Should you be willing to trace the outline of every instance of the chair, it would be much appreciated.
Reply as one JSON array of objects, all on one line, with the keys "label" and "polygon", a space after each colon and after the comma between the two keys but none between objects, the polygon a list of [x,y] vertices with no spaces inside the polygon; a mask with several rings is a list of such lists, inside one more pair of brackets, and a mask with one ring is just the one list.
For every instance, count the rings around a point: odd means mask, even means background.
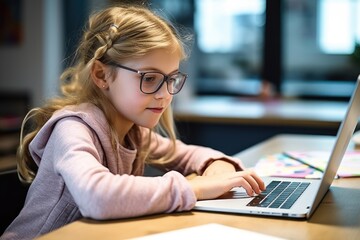
[{"label": "chair", "polygon": [[15,218],[18,215],[24,204],[27,192],[29,187],[20,182],[16,170],[9,170],[11,171],[0,172],[0,217],[0,237],[4,231],[7,227]]}]

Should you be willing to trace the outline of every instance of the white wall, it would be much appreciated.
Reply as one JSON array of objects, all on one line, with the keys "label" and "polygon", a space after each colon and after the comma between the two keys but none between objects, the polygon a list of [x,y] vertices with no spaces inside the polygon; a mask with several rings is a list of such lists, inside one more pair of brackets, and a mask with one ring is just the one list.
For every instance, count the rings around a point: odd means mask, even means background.
[{"label": "white wall", "polygon": [[22,5],[23,40],[18,46],[0,46],[0,57],[1,61],[0,68],[0,89],[3,91],[25,91],[29,92],[33,106],[37,106],[41,104],[45,98],[56,93],[57,89],[57,79],[61,70],[62,36],[61,14],[62,12],[61,5],[61,0],[33,0],[29,1],[21,1]]}]

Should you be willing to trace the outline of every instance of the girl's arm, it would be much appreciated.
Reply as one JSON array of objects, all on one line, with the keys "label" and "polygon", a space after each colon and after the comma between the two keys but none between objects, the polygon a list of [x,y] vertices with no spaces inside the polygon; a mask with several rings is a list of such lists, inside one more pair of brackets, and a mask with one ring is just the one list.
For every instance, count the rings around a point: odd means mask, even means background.
[{"label": "girl's arm", "polygon": [[[199,175],[205,174],[206,175],[211,175],[217,172],[219,173],[231,171],[239,171],[245,169],[240,159],[234,157],[228,156],[221,152],[210,148],[194,145],[188,145],[178,140],[176,142],[176,150],[168,163],[164,165],[158,164],[154,164],[154,166],[167,170],[176,170],[185,175],[188,175],[195,172]],[[151,143],[151,151],[154,156],[159,158],[165,155],[169,151],[170,145],[170,140],[157,134],[153,133]]]},{"label": "girl's arm", "polygon": [[60,174],[74,199],[83,216],[98,219],[110,219],[140,216],[157,213],[190,210],[194,205],[196,201],[196,197],[189,182],[180,174],[173,171],[168,173],[161,177],[146,177],[134,176],[129,173],[113,174],[104,166],[100,163],[103,153],[99,151],[96,145],[96,136],[87,126],[80,121],[72,120],[65,120],[57,123],[47,144],[44,154],[51,156],[51,161],[53,161],[55,174]]}]

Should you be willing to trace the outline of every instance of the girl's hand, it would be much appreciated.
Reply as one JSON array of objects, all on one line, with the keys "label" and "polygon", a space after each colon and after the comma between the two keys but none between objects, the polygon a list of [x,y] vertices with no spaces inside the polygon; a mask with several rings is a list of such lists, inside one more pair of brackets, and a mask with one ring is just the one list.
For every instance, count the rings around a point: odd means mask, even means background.
[{"label": "girl's hand", "polygon": [[234,165],[226,161],[221,160],[219,159],[220,160],[216,160],[209,164],[205,170],[202,175],[205,176],[209,176],[214,175],[231,172],[236,172],[236,169]]},{"label": "girl's hand", "polygon": [[189,182],[198,200],[213,199],[218,197],[228,192],[235,187],[243,187],[246,191],[249,196],[253,196],[254,193],[258,194],[265,189],[265,185],[261,178],[252,170],[246,170],[244,171],[226,173],[208,176],[197,176],[189,180]]}]

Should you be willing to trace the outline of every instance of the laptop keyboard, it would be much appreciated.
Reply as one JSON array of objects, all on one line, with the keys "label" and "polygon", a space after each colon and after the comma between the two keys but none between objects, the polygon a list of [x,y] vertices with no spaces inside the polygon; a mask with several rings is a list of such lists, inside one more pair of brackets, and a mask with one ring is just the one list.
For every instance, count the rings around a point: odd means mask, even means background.
[{"label": "laptop keyboard", "polygon": [[247,204],[247,206],[262,207],[274,208],[289,209],[295,202],[310,184],[311,183],[303,182],[279,181],[273,181],[265,188],[267,189],[254,198],[251,202]]}]

